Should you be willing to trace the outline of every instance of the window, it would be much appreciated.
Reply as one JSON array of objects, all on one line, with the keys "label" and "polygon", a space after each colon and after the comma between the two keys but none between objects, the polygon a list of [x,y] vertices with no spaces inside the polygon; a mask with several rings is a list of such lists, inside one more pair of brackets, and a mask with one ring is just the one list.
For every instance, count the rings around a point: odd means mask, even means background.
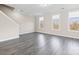
[{"label": "window", "polygon": [[74,11],[76,12],[70,12],[69,15],[69,29],[72,30],[79,31],[79,11]]},{"label": "window", "polygon": [[58,30],[59,29],[60,17],[59,15],[55,15],[53,16],[52,17],[52,21],[53,27],[52,25],[53,29]]},{"label": "window", "polygon": [[43,28],[43,24],[44,18],[42,15],[40,18],[39,16],[39,27],[42,28]]}]

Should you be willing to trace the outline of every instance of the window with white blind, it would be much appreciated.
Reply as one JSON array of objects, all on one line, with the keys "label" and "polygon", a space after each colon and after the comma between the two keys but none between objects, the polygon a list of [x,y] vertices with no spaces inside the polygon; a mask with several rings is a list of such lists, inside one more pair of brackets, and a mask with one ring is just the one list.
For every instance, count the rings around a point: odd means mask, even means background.
[{"label": "window with white blind", "polygon": [[57,15],[53,15],[52,18],[52,29],[58,30],[60,25],[60,15],[59,14]]},{"label": "window with white blind", "polygon": [[43,25],[44,21],[44,17],[42,16],[40,16],[39,19],[39,28],[43,28],[44,24]]}]

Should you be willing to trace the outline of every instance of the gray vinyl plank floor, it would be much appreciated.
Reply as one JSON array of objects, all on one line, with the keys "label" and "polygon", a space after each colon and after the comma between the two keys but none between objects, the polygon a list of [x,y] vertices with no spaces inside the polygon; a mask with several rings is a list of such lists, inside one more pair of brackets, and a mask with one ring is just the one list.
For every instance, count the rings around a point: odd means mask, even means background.
[{"label": "gray vinyl plank floor", "polygon": [[0,42],[0,55],[79,55],[79,40],[77,39],[69,38],[61,36],[51,35],[40,33],[32,33],[28,34],[20,35],[20,38],[19,39],[15,39],[3,42]]}]

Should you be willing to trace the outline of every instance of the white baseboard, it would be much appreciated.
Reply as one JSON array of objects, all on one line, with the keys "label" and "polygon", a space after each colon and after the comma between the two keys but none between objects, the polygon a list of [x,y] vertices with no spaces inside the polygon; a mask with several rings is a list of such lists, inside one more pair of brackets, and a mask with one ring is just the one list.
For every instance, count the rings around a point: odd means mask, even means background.
[{"label": "white baseboard", "polygon": [[41,32],[37,32],[40,33],[52,35],[54,35],[66,37],[70,38],[79,39],[79,37],[71,36],[65,35],[55,34],[51,33]]},{"label": "white baseboard", "polygon": [[0,39],[0,43],[1,42],[9,40],[16,39],[20,37],[18,36],[14,36],[16,37],[12,37],[4,39]]},{"label": "white baseboard", "polygon": [[35,33],[33,32],[29,32],[25,33],[20,33],[20,35],[32,33]]}]

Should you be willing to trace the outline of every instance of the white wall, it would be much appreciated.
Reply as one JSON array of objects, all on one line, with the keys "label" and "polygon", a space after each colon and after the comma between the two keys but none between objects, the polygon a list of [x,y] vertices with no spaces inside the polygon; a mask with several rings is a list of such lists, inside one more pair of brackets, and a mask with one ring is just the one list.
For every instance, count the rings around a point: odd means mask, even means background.
[{"label": "white wall", "polygon": [[19,34],[25,34],[30,33],[35,31],[34,28],[34,17],[30,16],[26,16],[19,13],[15,11],[13,11],[10,15],[13,20],[14,20],[20,25],[19,30]]},{"label": "white wall", "polygon": [[0,9],[7,15],[17,23],[18,23],[20,27],[19,26],[20,31],[19,29],[19,34],[21,34],[30,33],[35,31],[34,26],[34,17],[31,16],[27,16],[23,15],[17,11],[10,10],[9,8],[5,7],[0,5]]},{"label": "white wall", "polygon": [[1,10],[0,13],[0,41],[3,41],[16,38],[19,38],[19,25],[16,23],[2,12]]},{"label": "white wall", "polygon": [[53,15],[46,15],[45,18],[44,22],[44,26],[43,30],[39,30],[38,26],[39,28],[38,23],[38,16],[36,19],[36,25],[37,29],[36,27],[36,32],[38,32],[50,34],[62,36],[75,38],[79,39],[79,32],[77,31],[68,31],[67,26],[68,28],[68,12],[63,12],[59,14],[61,15],[60,18],[61,24],[60,22],[61,26],[60,24],[60,30],[56,31],[58,30],[54,30],[52,29],[51,31],[51,19],[52,21],[51,16]]}]

